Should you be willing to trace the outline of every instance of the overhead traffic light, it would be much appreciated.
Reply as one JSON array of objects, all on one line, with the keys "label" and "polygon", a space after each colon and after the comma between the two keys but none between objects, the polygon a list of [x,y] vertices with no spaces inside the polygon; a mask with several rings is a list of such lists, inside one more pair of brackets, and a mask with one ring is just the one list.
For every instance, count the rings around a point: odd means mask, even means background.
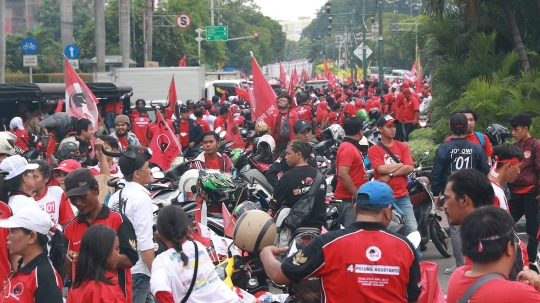
[{"label": "overhead traffic light", "polygon": [[331,3],[329,2],[328,1],[325,5],[327,15],[328,14],[330,14],[331,7]]}]

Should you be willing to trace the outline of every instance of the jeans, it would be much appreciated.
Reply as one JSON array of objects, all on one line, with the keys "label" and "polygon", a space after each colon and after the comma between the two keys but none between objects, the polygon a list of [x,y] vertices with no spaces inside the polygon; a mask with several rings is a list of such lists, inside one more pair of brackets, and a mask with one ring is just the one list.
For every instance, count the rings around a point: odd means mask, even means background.
[{"label": "jeans", "polygon": [[535,197],[539,194],[538,188],[534,188],[526,194],[516,194],[511,192],[509,203],[510,212],[515,222],[519,221],[523,215],[525,215],[526,223],[526,233],[528,234],[529,238],[527,246],[527,250],[530,260],[535,260],[536,255],[539,242],[535,239],[539,230],[539,204]]},{"label": "jeans", "polygon": [[133,291],[132,295],[133,303],[154,303],[153,296],[149,293],[150,289],[150,277],[144,274],[132,274],[132,287]]},{"label": "jeans", "polygon": [[[400,208],[403,213],[403,218],[405,223],[406,231],[407,235],[417,230],[418,226],[411,201],[408,195],[395,199],[396,205]],[[419,261],[421,261],[421,255],[420,246],[418,246],[416,250]]]},{"label": "jeans", "polygon": [[342,199],[342,201],[338,209],[339,219],[339,224],[340,224],[344,227],[348,226],[352,223],[356,221],[356,215],[353,207],[352,200],[353,199]]},{"label": "jeans", "polygon": [[405,130],[404,123],[403,121],[399,123],[398,124],[396,130],[396,134],[394,139],[399,141],[404,142],[405,140]]},{"label": "jeans", "polygon": [[108,132],[109,132],[109,134],[114,131],[115,131],[115,119],[117,115],[116,113],[112,112],[106,112],[104,116],[105,120],[105,124]]},{"label": "jeans", "polygon": [[452,248],[453,253],[456,263],[456,267],[459,267],[465,265],[465,262],[464,257],[462,251],[462,244],[460,236],[460,226],[450,225],[449,226],[449,230]]}]

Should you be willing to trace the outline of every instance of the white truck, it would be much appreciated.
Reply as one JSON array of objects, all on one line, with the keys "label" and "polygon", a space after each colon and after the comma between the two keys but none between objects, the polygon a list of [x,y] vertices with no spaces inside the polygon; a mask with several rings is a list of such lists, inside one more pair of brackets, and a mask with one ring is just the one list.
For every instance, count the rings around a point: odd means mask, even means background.
[{"label": "white truck", "polygon": [[[240,80],[224,80],[206,81],[206,73],[204,67],[163,67],[159,68],[120,68],[115,70],[113,76],[113,82],[120,82],[130,85],[133,89],[133,95],[130,100],[143,99],[147,101],[154,100],[162,100],[167,99],[171,81],[174,75],[176,89],[177,99],[184,102],[189,99],[196,101],[202,98],[211,99],[214,94],[222,95],[215,87],[238,87],[242,88]],[[233,76],[237,79],[237,73],[218,72],[214,73],[210,73],[212,80],[218,74],[223,77]],[[214,83],[220,83],[215,86]]]}]

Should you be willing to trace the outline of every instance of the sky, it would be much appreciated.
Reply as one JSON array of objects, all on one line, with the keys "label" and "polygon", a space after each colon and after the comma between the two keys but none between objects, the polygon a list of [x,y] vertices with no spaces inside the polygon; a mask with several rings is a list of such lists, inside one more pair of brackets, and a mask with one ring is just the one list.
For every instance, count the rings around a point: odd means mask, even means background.
[{"label": "sky", "polygon": [[290,20],[296,20],[300,17],[308,17],[315,18],[316,11],[328,1],[326,0],[254,0],[254,2],[260,6],[263,14],[270,17],[275,20],[285,21]]}]

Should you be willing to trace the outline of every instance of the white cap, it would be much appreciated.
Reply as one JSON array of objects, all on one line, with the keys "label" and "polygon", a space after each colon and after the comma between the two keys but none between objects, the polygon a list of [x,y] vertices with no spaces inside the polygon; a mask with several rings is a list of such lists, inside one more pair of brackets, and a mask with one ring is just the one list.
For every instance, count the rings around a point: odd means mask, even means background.
[{"label": "white cap", "polygon": [[399,84],[395,83],[393,83],[391,87],[395,89],[398,89],[399,88]]},{"label": "white cap", "polygon": [[359,88],[360,87],[362,89],[366,86],[364,84],[360,84]]},{"label": "white cap", "polygon": [[28,164],[27,160],[19,155],[13,155],[3,160],[0,164],[0,169],[9,173],[5,178],[5,180],[9,180],[23,173],[28,170],[33,170],[38,168],[40,166],[37,164]]},{"label": "white cap", "polygon": [[10,132],[0,132],[0,154],[14,155],[15,153],[15,149],[13,145],[13,141],[14,143],[17,139],[17,136],[14,134]]},{"label": "white cap", "polygon": [[41,234],[48,235],[50,230],[53,225],[50,216],[38,207],[30,206],[25,206],[19,210],[11,217],[7,219],[0,220],[0,227],[5,228],[24,228]]}]

